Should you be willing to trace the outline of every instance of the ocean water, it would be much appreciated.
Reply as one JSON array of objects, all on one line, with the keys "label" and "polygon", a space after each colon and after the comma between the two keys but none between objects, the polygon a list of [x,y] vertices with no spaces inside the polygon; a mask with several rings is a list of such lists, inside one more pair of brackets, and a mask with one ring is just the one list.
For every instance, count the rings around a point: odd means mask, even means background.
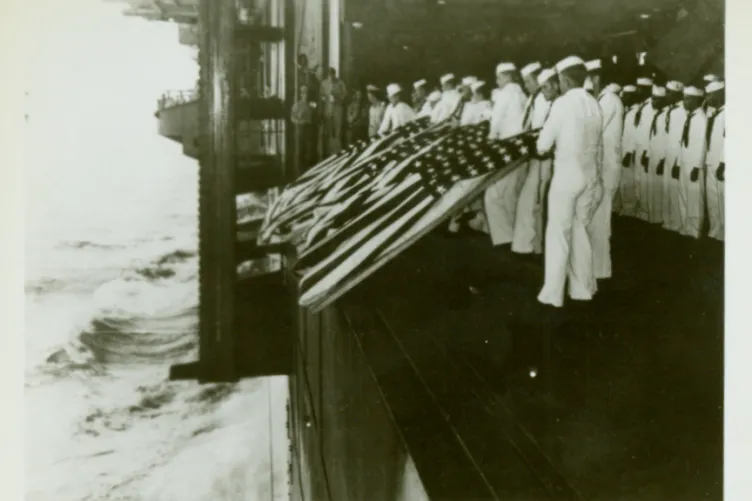
[{"label": "ocean water", "polygon": [[[147,63],[157,70],[178,56],[194,64],[178,44],[176,27],[125,19],[110,7],[83,1],[81,20],[56,33],[55,47],[69,59],[64,66],[55,66],[54,51],[45,55],[44,71],[38,72],[27,125],[26,323],[25,398],[26,489],[28,501],[200,501],[285,499],[284,381],[278,377],[215,385],[166,381],[169,365],[197,357],[197,162],[183,156],[181,146],[157,135],[153,112],[158,90],[171,84],[170,78],[134,79]],[[175,54],[132,45],[136,36],[171,45]],[[103,71],[86,73],[86,64]],[[104,23],[92,29],[92,21]]]}]

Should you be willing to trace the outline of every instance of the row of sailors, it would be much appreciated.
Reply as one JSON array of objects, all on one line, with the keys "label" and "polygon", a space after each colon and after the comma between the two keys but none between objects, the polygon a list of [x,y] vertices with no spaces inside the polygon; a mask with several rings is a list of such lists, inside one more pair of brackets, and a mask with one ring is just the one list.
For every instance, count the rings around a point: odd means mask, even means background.
[{"label": "row of sailors", "polygon": [[[597,290],[596,280],[611,277],[610,241],[612,211],[640,218],[688,236],[699,238],[707,200],[711,237],[722,240],[724,213],[724,83],[711,81],[705,90],[673,81],[661,88],[645,77],[623,88],[614,83],[602,86],[600,60],[586,62],[572,55],[549,69],[533,62],[520,70],[527,94],[517,82],[518,69],[511,63],[501,63],[496,67],[497,86],[487,99],[484,82],[468,76],[459,83],[452,73],[441,77],[442,93],[428,95],[416,114],[403,100],[401,86],[392,83],[386,89],[390,100],[378,132],[385,133],[419,116],[430,116],[433,123],[454,119],[462,126],[490,119],[490,138],[503,139],[527,130],[542,128],[538,144],[539,153],[553,152],[553,158],[537,157],[487,189],[471,227],[489,233],[494,246],[508,246],[518,254],[541,254],[545,240],[545,283],[538,300],[546,304],[562,307],[566,282],[572,299],[589,300]],[[544,229],[543,206],[547,199],[548,218]],[[427,84],[421,80],[414,85],[416,92]],[[450,230],[457,230],[457,217],[450,223]],[[710,106],[702,106],[705,92]]]}]

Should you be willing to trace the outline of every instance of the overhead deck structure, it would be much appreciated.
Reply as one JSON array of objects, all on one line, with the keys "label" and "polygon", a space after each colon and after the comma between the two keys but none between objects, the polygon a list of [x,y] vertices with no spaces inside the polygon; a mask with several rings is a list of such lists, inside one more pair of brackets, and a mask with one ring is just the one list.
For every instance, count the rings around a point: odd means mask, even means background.
[{"label": "overhead deck structure", "polygon": [[[617,220],[614,232],[614,278],[593,303],[558,316],[545,316],[534,301],[542,270],[491,251],[485,239],[429,236],[329,308],[317,315],[296,306],[297,276],[288,270],[296,258],[294,248],[260,249],[239,236],[250,229],[238,225],[237,195],[268,192],[290,180],[293,171],[288,115],[296,94],[295,56],[304,52],[315,67],[336,67],[349,84],[435,78],[444,71],[488,77],[499,60],[552,62],[571,53],[610,60],[616,55],[626,79],[639,71],[660,71],[687,82],[711,68],[722,73],[722,3],[711,0],[599,0],[293,0],[152,2],[129,0],[132,10],[150,18],[197,25],[201,77],[196,100],[196,154],[200,164],[200,357],[196,364],[173,367],[172,376],[210,382],[276,374],[289,375],[292,498],[297,500],[544,499],[720,499],[722,482],[722,247],[706,242],[693,242],[637,222]],[[247,279],[238,275],[242,262],[268,263],[270,251],[284,263]],[[639,52],[648,52],[649,69],[636,67]],[[163,123],[171,106],[158,112]]]}]

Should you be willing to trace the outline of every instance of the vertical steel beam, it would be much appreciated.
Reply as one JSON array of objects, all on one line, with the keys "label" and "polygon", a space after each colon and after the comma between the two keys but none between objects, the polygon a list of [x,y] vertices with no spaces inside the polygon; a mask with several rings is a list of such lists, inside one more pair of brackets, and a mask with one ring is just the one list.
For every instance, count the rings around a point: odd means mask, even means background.
[{"label": "vertical steel beam", "polygon": [[236,21],[235,0],[200,0],[199,10],[200,46],[199,60],[201,68],[200,91],[200,175],[199,228],[200,320],[199,324],[200,346],[199,361],[201,374],[198,379],[206,381],[226,381],[235,379],[235,366],[234,351],[236,327],[235,323],[235,290],[236,276],[235,251],[236,228],[235,167],[235,125],[234,108],[235,88],[234,33]]}]

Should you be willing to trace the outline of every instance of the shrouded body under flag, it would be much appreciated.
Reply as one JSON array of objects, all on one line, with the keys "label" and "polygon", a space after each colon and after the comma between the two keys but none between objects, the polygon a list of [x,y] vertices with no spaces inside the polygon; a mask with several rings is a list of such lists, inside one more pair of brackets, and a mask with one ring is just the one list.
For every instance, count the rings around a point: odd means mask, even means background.
[{"label": "shrouded body under flag", "polygon": [[530,131],[502,140],[488,140],[489,122],[456,128],[448,124],[430,125],[426,119],[414,121],[385,136],[361,143],[319,164],[288,187],[269,210],[259,237],[260,244],[287,240],[296,246],[298,253],[295,269],[301,275],[299,304],[317,311],[327,306],[413,244],[483,192],[487,186],[522,166],[534,150],[539,130]]}]

